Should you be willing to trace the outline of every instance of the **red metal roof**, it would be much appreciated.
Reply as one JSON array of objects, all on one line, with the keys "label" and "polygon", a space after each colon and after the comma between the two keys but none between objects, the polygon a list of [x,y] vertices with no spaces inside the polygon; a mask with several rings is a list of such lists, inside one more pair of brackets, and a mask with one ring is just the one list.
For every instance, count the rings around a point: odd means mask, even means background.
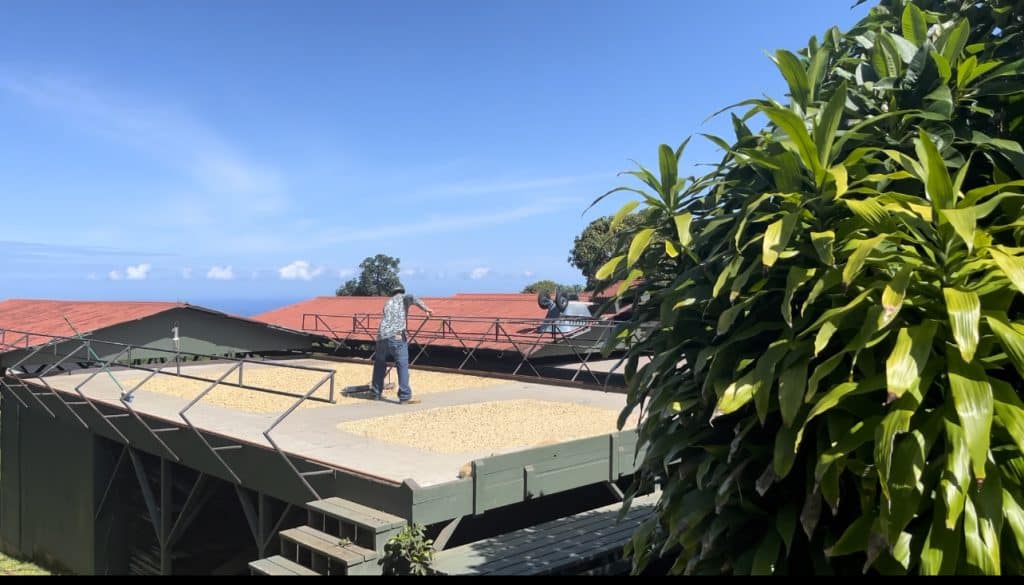
[{"label": "red metal roof", "polygon": [[24,331],[49,336],[60,336],[73,337],[75,333],[64,319],[65,315],[78,331],[83,334],[125,322],[144,318],[173,309],[188,306],[184,303],[172,302],[76,301],[21,299],[0,300],[0,329],[5,329],[0,345],[33,345],[49,341],[47,337],[33,336],[26,340],[20,335],[7,330]]},{"label": "red metal roof", "polygon": [[[547,312],[537,305],[536,295],[500,293],[462,293],[449,297],[419,297],[434,313],[434,317],[424,324],[425,313],[416,308],[410,308],[408,324],[410,336],[422,327],[422,332],[430,332],[431,345],[463,346],[461,339],[487,337],[480,345],[481,349],[511,350],[515,348],[512,342],[523,344],[539,336],[535,333],[536,323],[522,321],[543,319]],[[344,338],[374,339],[379,326],[380,316],[386,297],[323,296],[318,297],[257,315],[252,319],[280,326]],[[453,334],[451,339],[438,338],[442,333],[447,336],[449,331]],[[501,319],[501,329],[495,328],[495,321]],[[470,341],[469,347],[476,345],[476,341]]]}]

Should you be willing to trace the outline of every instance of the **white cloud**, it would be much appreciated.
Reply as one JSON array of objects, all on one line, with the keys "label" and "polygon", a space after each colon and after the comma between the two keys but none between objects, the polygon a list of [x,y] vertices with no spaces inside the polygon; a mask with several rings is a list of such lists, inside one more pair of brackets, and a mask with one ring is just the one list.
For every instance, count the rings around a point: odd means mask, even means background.
[{"label": "white cloud", "polygon": [[187,267],[182,269],[181,274],[182,278],[187,279],[191,279],[193,274],[193,270],[191,267]]},{"label": "white cloud", "polygon": [[308,281],[323,273],[323,267],[319,267],[312,269],[310,263],[304,260],[298,260],[278,269],[279,274],[281,279],[288,280],[303,280]]},{"label": "white cloud", "polygon": [[479,280],[485,277],[489,273],[491,269],[486,267],[477,267],[470,271],[469,277],[474,280]]},{"label": "white cloud", "polygon": [[232,266],[228,265],[229,266],[214,266],[207,272],[206,277],[207,279],[220,280],[234,280],[234,275]]},{"label": "white cloud", "polygon": [[111,280],[117,281],[122,279],[122,276],[120,272],[116,270],[111,270],[108,274],[108,278]]},{"label": "white cloud", "polygon": [[143,263],[136,266],[130,266],[126,267],[125,272],[126,278],[129,280],[144,280],[146,279],[151,268],[151,265],[147,263]]},{"label": "white cloud", "polygon": [[530,270],[527,270],[523,271],[522,276],[528,278],[532,277],[534,274],[534,272]]},{"label": "white cloud", "polygon": [[412,277],[423,272],[413,268],[401,269],[400,276],[407,277]]},{"label": "white cloud", "polygon": [[94,272],[87,274],[87,279],[90,280],[98,280],[99,276]]},{"label": "white cloud", "polygon": [[353,275],[355,271],[353,271],[355,270],[350,268],[346,268],[344,269],[340,269],[338,272],[338,276],[341,278],[346,278]]}]

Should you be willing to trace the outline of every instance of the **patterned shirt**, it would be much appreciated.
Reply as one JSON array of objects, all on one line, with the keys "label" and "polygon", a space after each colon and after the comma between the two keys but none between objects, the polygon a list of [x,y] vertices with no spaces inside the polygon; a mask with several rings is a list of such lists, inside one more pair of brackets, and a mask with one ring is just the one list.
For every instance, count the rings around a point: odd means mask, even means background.
[{"label": "patterned shirt", "polygon": [[378,337],[380,339],[386,339],[403,334],[406,330],[406,325],[408,308],[413,304],[425,311],[430,312],[429,308],[419,299],[415,295],[399,293],[389,298],[384,307]]}]

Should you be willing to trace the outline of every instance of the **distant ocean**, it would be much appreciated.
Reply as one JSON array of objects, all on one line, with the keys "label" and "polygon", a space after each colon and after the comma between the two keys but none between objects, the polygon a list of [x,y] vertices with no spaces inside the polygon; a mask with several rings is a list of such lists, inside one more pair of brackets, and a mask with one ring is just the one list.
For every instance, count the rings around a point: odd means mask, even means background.
[{"label": "distant ocean", "polygon": [[295,297],[290,298],[246,299],[186,299],[188,303],[243,317],[250,317],[268,311],[296,303],[309,297]]}]

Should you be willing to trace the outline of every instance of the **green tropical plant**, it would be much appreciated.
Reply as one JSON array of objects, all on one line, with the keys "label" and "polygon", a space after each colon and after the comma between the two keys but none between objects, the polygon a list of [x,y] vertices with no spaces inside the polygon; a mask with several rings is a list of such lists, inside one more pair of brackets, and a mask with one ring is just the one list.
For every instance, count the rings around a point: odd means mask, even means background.
[{"label": "green tropical plant", "polygon": [[[658,175],[642,167],[629,173],[643,184],[606,192],[639,194],[616,215],[619,219],[641,205],[647,219],[595,276],[641,285],[617,290],[634,301],[633,319],[614,340],[631,340],[627,362],[628,402],[620,420],[640,408],[640,467],[633,490],[663,487],[657,514],[637,531],[628,549],[639,572],[657,555],[667,555],[676,573],[1019,573],[1024,571],[1024,155],[1024,1],[883,0],[846,34],[834,28],[796,54],[780,49],[773,58],[789,87],[789,101],[748,99],[732,117],[735,141],[709,137],[726,152],[720,164],[703,177],[681,177],[678,166],[684,147],[660,146]],[[756,132],[746,122],[761,113],[768,122]],[[641,323],[659,323],[649,335],[638,336]]]},{"label": "green tropical plant", "polygon": [[436,572],[430,567],[433,559],[433,539],[426,539],[424,526],[417,524],[409,524],[401,532],[389,539],[384,548],[384,555],[378,562],[383,568],[383,575],[431,575]]},{"label": "green tropical plant", "polygon": [[642,224],[645,219],[639,214],[627,214],[616,219],[610,216],[599,217],[589,223],[579,235],[574,238],[573,246],[567,259],[570,264],[580,270],[586,279],[586,289],[591,291],[596,283],[596,273],[613,255],[617,240],[631,229]]}]

